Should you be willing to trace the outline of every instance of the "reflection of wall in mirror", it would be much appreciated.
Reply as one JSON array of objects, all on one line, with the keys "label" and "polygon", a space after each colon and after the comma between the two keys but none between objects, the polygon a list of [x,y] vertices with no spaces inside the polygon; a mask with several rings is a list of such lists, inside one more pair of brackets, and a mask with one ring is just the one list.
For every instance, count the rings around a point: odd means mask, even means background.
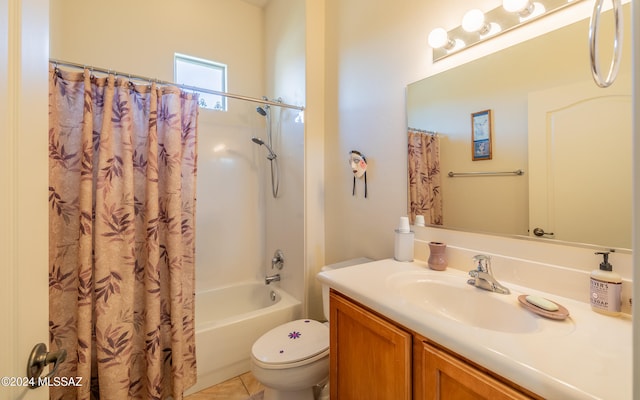
[{"label": "reflection of wall in mirror", "polygon": [[[456,81],[440,80],[431,85],[427,93],[444,93],[435,98],[421,91],[419,87],[410,86],[408,92],[408,103],[414,107],[408,110],[409,125],[436,131],[441,134],[441,169],[443,173],[442,192],[444,205],[443,214],[444,226],[497,233],[527,234],[527,211],[528,204],[526,176],[473,177],[449,178],[445,176],[449,171],[462,172],[495,171],[525,169],[527,164],[526,142],[526,102],[493,92],[483,84],[475,85],[471,82],[465,82],[466,95],[456,99],[446,95],[448,88],[455,88]],[[493,159],[475,163],[470,155],[472,135],[469,117],[472,113],[489,108],[494,112],[493,143]]]}]

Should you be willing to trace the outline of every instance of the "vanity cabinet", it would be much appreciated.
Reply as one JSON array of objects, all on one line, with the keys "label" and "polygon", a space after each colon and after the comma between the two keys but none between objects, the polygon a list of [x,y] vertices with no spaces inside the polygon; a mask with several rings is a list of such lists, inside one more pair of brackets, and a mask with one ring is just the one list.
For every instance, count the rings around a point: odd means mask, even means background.
[{"label": "vanity cabinet", "polygon": [[533,394],[460,357],[430,340],[395,323],[332,289],[330,295],[330,388],[332,400],[386,399],[445,400],[478,400],[482,399],[501,400],[542,399]]}]

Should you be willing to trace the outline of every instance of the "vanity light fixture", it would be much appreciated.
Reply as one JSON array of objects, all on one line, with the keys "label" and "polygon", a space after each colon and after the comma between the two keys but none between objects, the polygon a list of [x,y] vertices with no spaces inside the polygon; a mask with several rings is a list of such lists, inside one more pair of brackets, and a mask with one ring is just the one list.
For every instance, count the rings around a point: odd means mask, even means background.
[{"label": "vanity light fixture", "polygon": [[443,28],[436,28],[429,35],[428,43],[433,49],[433,61],[436,61],[502,33],[509,31],[541,17],[578,3],[584,0],[503,0],[501,5],[487,12],[476,9],[469,10],[464,15],[460,26],[447,31]]}]

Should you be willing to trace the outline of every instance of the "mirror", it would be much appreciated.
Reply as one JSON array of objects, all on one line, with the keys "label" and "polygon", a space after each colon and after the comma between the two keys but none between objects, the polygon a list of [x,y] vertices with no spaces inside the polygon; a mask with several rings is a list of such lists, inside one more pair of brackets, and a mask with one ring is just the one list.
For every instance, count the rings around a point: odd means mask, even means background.
[{"label": "mirror", "polygon": [[[631,249],[631,39],[630,4],[624,6],[624,33],[622,65],[616,83],[609,89],[598,89],[591,79],[588,48],[588,20],[583,20],[409,85],[407,89],[407,115],[409,127],[438,132],[440,139],[441,192],[443,197],[443,227],[476,232],[534,237],[533,230],[538,227],[549,234],[542,237],[560,241],[620,249]],[[493,124],[491,160],[472,161],[471,114],[492,109]],[[601,17],[600,37],[601,66],[608,67],[612,52],[613,21],[612,11]],[[449,177],[448,172],[486,172],[515,171],[523,169],[524,175],[469,176]],[[622,110],[612,116],[610,109]],[[541,189],[540,181],[549,186]],[[574,227],[570,233],[566,227]]]}]

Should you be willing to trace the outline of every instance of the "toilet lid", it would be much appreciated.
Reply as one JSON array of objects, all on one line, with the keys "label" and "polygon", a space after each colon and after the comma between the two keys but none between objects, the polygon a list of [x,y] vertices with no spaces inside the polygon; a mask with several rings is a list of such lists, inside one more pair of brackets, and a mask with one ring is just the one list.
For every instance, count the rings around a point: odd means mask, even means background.
[{"label": "toilet lid", "polygon": [[258,360],[265,363],[276,364],[294,363],[314,356],[327,350],[329,346],[329,328],[325,325],[315,320],[301,319],[281,325],[269,331],[259,338],[254,344],[252,348],[252,355]]}]

